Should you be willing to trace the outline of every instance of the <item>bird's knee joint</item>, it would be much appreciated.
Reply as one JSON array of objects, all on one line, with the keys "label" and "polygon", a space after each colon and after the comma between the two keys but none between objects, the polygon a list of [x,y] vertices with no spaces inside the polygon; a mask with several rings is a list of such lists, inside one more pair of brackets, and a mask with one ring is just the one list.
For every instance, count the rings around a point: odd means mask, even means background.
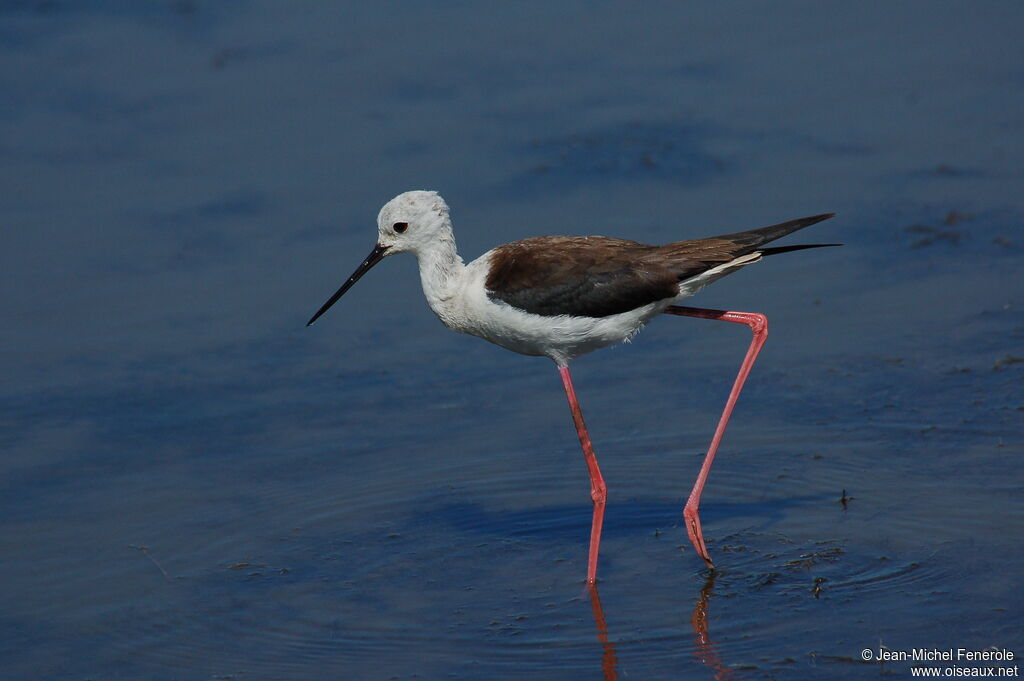
[{"label": "bird's knee joint", "polygon": [[768,319],[764,314],[758,313],[751,313],[751,318],[749,321],[749,325],[752,331],[756,335],[762,335],[767,333],[768,325]]}]

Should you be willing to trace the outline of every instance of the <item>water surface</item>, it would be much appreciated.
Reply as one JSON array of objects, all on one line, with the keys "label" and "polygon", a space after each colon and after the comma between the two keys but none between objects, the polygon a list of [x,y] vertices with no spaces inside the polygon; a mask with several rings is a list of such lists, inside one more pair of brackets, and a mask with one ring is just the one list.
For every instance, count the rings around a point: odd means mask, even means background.
[{"label": "water surface", "polygon": [[[0,3],[0,251],[3,291],[0,488],[3,564],[0,661],[6,679],[642,678],[823,679],[909,678],[909,663],[862,662],[862,649],[1005,648],[1024,655],[1020,597],[1024,319],[1021,60],[1019,3],[908,3],[884,8],[731,2],[709,8],[574,2],[481,9],[465,3],[361,6],[304,2],[24,2]],[[715,284],[694,305],[766,312],[772,334],[738,407],[705,493],[701,516],[718,571],[711,577],[691,551],[679,514],[748,339],[745,328],[693,319],[659,318],[630,344],[579,359],[573,373],[610,491],[597,599],[582,587],[590,512],[585,469],[554,367],[445,330],[424,304],[411,258],[385,261],[312,329],[302,325],[372,247],[376,210],[395,193],[414,188],[439,189],[451,203],[461,250],[468,259],[506,240],[541,234],[606,234],[655,243],[733,231],[827,211],[839,213],[805,237],[847,246],[777,257]]]}]

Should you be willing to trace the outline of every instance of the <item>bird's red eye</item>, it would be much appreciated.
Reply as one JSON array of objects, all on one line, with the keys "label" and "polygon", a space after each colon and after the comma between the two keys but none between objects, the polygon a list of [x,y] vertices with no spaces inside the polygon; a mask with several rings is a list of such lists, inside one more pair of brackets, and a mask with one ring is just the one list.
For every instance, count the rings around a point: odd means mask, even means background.
[{"label": "bird's red eye", "polygon": [[397,233],[403,233],[407,230],[409,226],[407,222],[396,222],[393,226],[394,231]]}]

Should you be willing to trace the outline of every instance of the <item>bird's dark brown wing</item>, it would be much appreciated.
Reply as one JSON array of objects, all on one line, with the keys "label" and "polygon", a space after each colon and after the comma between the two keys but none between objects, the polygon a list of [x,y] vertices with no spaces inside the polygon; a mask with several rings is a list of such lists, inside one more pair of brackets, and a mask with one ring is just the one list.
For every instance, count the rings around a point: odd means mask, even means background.
[{"label": "bird's dark brown wing", "polygon": [[[492,250],[488,277],[485,283],[489,296],[530,313],[546,316],[564,315],[594,317],[610,316],[677,296],[679,283],[754,251],[766,253],[773,249],[761,249],[760,245],[832,216],[828,214],[782,223],[768,227],[711,238],[682,241],[659,246],[605,237],[536,237],[507,244]],[[798,247],[785,247],[778,252]]]},{"label": "bird's dark brown wing", "polygon": [[677,282],[681,282],[701,274],[715,267],[732,261],[741,256],[756,250],[726,237],[714,237],[710,238],[674,242],[660,247],[648,257],[662,261],[677,278]]},{"label": "bird's dark brown wing", "polygon": [[678,276],[662,263],[650,257],[659,248],[635,242],[603,237],[539,237],[506,244],[494,250],[491,255],[491,268],[485,284],[489,296],[525,311],[544,316],[565,315],[595,317],[610,316],[677,295]]}]

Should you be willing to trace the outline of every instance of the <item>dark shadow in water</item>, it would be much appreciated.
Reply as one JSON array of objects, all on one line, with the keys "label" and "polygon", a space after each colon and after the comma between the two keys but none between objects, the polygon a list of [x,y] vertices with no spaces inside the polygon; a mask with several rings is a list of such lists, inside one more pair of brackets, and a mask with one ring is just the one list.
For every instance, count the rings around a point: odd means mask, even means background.
[{"label": "dark shadow in water", "polygon": [[598,637],[603,649],[601,667],[604,681],[614,681],[618,679],[617,666],[617,658],[615,650],[609,639],[605,614],[600,599],[596,585],[590,585],[587,590],[590,599]]},{"label": "dark shadow in water", "polygon": [[[482,505],[474,502],[459,502],[437,507],[417,516],[418,521],[435,522],[440,521],[460,531],[523,537],[540,537],[559,540],[575,538],[590,530],[592,506],[582,499],[578,505],[545,506],[521,511],[491,511]],[[683,501],[669,503],[637,500],[628,500],[609,505],[610,511],[605,523],[604,536],[626,536],[654,528],[681,523]],[[776,498],[752,502],[722,503],[708,504],[707,509],[702,509],[707,521],[718,519],[741,517],[760,518],[765,526],[770,526],[783,517],[791,509],[820,503],[834,495],[824,494]]]},{"label": "dark shadow in water", "polygon": [[691,623],[696,639],[696,650],[695,655],[698,660],[712,671],[714,678],[718,681],[730,681],[735,678],[731,670],[723,662],[710,638],[708,625],[709,613],[709,600],[713,590],[716,573],[711,570],[696,602],[691,618]]}]

